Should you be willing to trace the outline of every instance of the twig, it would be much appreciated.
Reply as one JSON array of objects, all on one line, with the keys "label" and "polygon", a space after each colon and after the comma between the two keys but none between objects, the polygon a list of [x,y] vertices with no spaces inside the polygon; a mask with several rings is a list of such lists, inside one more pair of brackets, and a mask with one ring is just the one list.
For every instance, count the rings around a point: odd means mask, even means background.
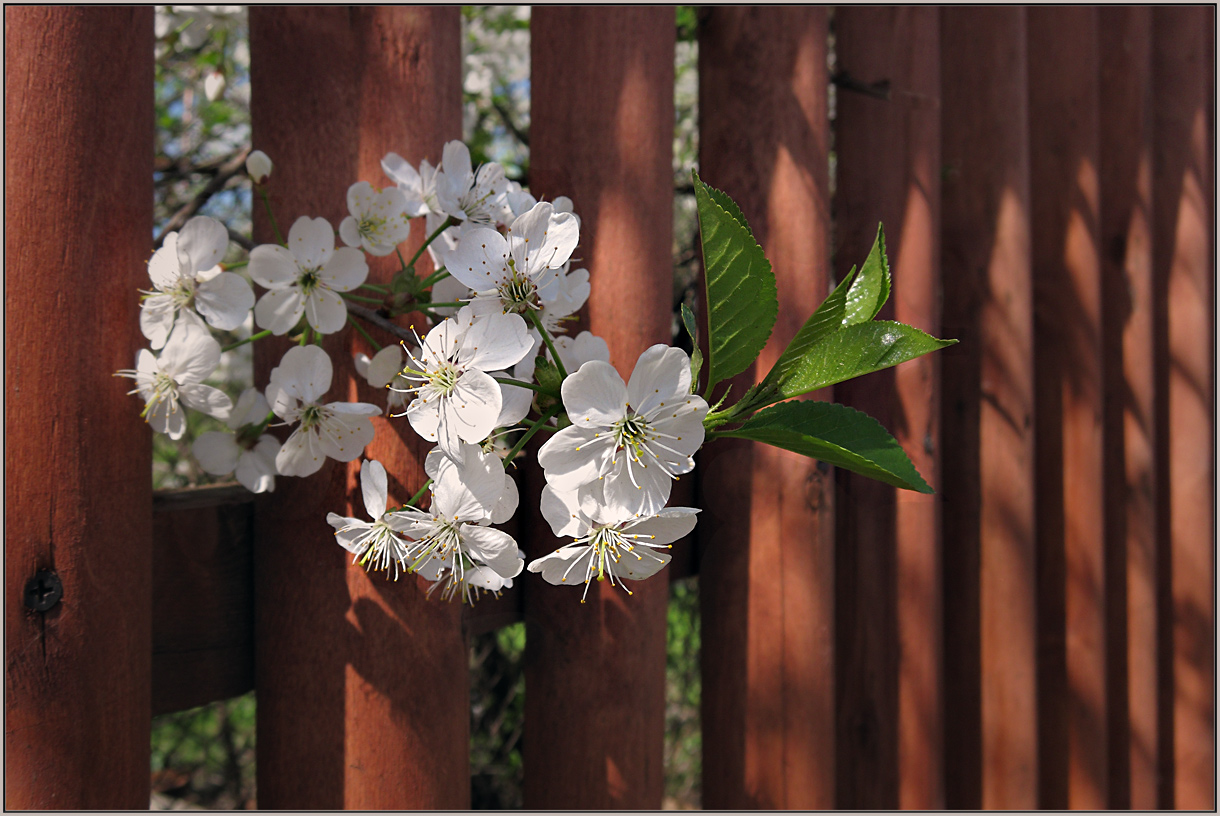
[{"label": "twig", "polygon": [[192,216],[216,193],[223,189],[229,180],[243,169],[249,150],[248,146],[237,153],[228,161],[220,167],[217,173],[193,199],[177,211],[170,219],[154,241],[154,248],[159,248],[168,233],[182,228],[188,219]]},{"label": "twig", "polygon": [[499,115],[505,126],[513,136],[519,140],[525,147],[529,147],[529,133],[522,130],[513,119],[509,110],[501,103],[493,97],[492,102],[493,107]]},{"label": "twig", "polygon": [[255,245],[253,241],[238,233],[231,229],[228,229],[229,238],[231,242],[236,243],[248,252],[253,249]]},{"label": "twig", "polygon": [[884,79],[871,83],[866,83],[853,77],[846,71],[841,70],[831,77],[831,81],[835,86],[844,90],[858,93],[884,101],[890,101],[890,79]]},{"label": "twig", "polygon": [[348,301],[345,304],[349,313],[354,315],[402,340],[414,342],[415,338],[409,329],[405,329],[395,324],[376,310]]}]

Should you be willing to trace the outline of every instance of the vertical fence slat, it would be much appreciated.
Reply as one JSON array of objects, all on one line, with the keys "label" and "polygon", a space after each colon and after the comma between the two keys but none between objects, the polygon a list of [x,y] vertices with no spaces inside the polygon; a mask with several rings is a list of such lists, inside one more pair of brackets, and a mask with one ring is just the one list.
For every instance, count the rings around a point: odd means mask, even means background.
[{"label": "vertical fence slat", "polygon": [[[151,644],[151,444],[131,380],[114,379],[113,371],[133,368],[136,351],[146,344],[138,330],[138,288],[147,288],[152,218],[153,14],[150,8],[5,8],[5,277],[6,469],[5,562],[5,806],[23,809],[140,809],[148,807]],[[62,600],[43,614],[23,605],[24,586],[40,569],[55,572],[62,583]]]},{"label": "vertical fence slat", "polygon": [[1032,290],[1030,262],[1025,13],[1020,8],[941,9],[943,222],[944,334],[962,342],[941,353],[942,377],[945,668],[946,699],[954,701],[946,710],[946,803],[948,807],[1029,808],[1036,806],[1038,768],[1035,673],[1036,624],[1033,444]]},{"label": "vertical fence slat", "polygon": [[[257,502],[255,559],[259,804],[271,808],[463,808],[469,804],[467,659],[459,604],[425,600],[421,582],[409,577],[396,582],[365,574],[334,541],[325,513],[364,515],[358,484],[359,461],[346,465],[330,462],[309,479],[280,478],[275,493]],[[460,137],[460,46],[458,9],[435,7],[381,7],[372,9],[258,8],[250,9],[253,142],[276,162],[270,190],[284,233],[298,216],[325,217],[335,226],[346,213],[346,190],[357,179],[388,187],[378,162],[390,150],[415,163],[425,157],[438,164],[444,141]],[[377,437],[365,453],[387,466],[391,503],[403,502],[423,483],[422,460],[427,448],[403,419],[376,419]],[[329,397],[379,403],[384,397],[355,376],[352,351],[369,349],[355,337],[349,345],[326,341],[336,371]],[[256,377],[262,384],[286,345],[264,341],[256,350]],[[256,234],[263,243],[275,240],[260,208],[255,209]],[[386,281],[392,263],[372,263],[370,280]],[[412,246],[423,242],[423,219],[412,224]]]},{"label": "vertical fence slat", "polygon": [[[673,7],[591,8],[537,7],[531,20],[531,190],[537,195],[570,197],[582,221],[576,265],[589,268],[593,290],[586,309],[589,330],[607,340],[614,365],[626,380],[640,354],[652,344],[670,342],[673,97],[675,22]],[[580,604],[578,591],[546,586],[538,575],[525,574],[526,667],[524,803],[527,808],[659,808],[662,802],[667,581],[665,571],[647,581],[631,583],[632,596],[601,582],[589,588],[588,603]],[[560,545],[537,510],[542,474],[533,472],[533,485],[522,498],[528,556],[537,558]]]},{"label": "vertical fence slat", "polygon": [[[938,498],[895,489],[849,472],[837,474],[836,617],[843,682],[838,684],[838,808],[943,808],[940,523]],[[888,79],[889,97],[883,100],[840,87],[836,105],[835,265],[838,280],[866,257],[882,221],[893,274],[893,293],[880,318],[898,320],[940,335],[938,256],[940,187],[939,18],[936,8],[841,7],[835,13],[837,70],[864,85]],[[871,414],[895,435],[925,479],[938,488],[939,454],[939,355],[933,355],[836,387],[836,399]]]},{"label": "vertical fence slat", "polygon": [[1212,259],[1213,198],[1209,107],[1214,71],[1206,40],[1214,33],[1214,9],[1203,7],[1166,7],[1153,10],[1156,163],[1154,181],[1154,249],[1158,280],[1166,297],[1166,370],[1160,383],[1166,387],[1167,504],[1171,552],[1173,740],[1173,800],[1162,805],[1194,809],[1214,808],[1214,528],[1213,416],[1214,274]]},{"label": "vertical fence slat", "polygon": [[[712,808],[825,808],[834,807],[834,621],[833,480],[830,469],[771,447],[717,443],[706,448],[700,464],[703,517],[700,523],[703,698],[704,806]],[[778,322],[755,370],[735,379],[734,400],[752,378],[764,375],[787,342],[828,293],[827,22],[825,9],[715,7],[707,11],[700,30],[700,148],[702,176],[737,200],[774,267],[781,299]]]},{"label": "vertical fence slat", "polygon": [[1099,248],[1097,9],[1038,7],[1028,11],[1032,252],[1035,290],[1035,393],[1037,574],[1039,606],[1039,799],[1041,807],[1104,809],[1108,790],[1105,593],[1102,417],[1101,288]]},{"label": "vertical fence slat", "polygon": [[1118,567],[1106,579],[1126,594],[1109,613],[1111,660],[1119,663],[1110,699],[1112,807],[1157,808],[1158,714],[1155,505],[1157,501],[1153,456],[1154,408],[1153,345],[1151,87],[1151,9],[1131,7],[1100,9],[1100,147],[1101,246],[1103,265],[1104,332],[1107,453],[1117,457],[1106,469],[1106,544]]}]

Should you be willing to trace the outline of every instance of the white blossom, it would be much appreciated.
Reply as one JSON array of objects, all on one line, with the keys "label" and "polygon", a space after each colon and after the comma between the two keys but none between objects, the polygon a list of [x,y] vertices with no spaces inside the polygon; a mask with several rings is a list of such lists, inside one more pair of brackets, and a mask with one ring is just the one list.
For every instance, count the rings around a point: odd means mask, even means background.
[{"label": "white blossom", "polygon": [[[434,582],[430,592],[443,585],[442,598],[451,599],[460,591],[464,601],[473,603],[480,588],[495,591],[510,584],[511,579],[520,573],[524,562],[515,540],[508,534],[483,525],[490,522],[489,497],[503,490],[503,470],[497,471],[472,453],[468,465],[462,466],[446,456],[437,461],[430,508],[426,511],[408,508],[387,514],[387,521],[392,529],[413,540],[409,547],[407,568]],[[487,568],[498,577],[493,581],[480,567]]]},{"label": "white blossom", "polygon": [[144,348],[137,353],[135,370],[120,370],[116,375],[135,379],[137,387],[130,394],[138,393],[146,402],[141,414],[154,431],[167,434],[173,440],[181,439],[186,429],[185,411],[179,409],[179,403],[221,419],[227,418],[233,406],[230,398],[218,389],[202,384],[219,363],[221,351],[219,344],[205,328],[190,320],[180,318],[159,357]]},{"label": "white blossom", "polygon": [[377,406],[365,403],[334,402],[323,405],[320,401],[330,386],[333,374],[331,360],[321,348],[312,345],[291,347],[271,374],[266,395],[272,411],[289,425],[300,423],[282,447],[276,459],[277,471],[285,476],[308,476],[320,469],[326,457],[346,462],[358,458],[366,445],[373,440],[375,430],[370,418],[382,412]]},{"label": "white blossom", "polygon": [[469,149],[462,141],[455,140],[447,143],[444,148],[441,166],[436,176],[436,199],[440,211],[459,221],[468,221],[486,226],[493,226],[503,219],[506,209],[507,182],[502,165],[490,163],[481,166],[476,173],[472,167]]},{"label": "white blossom", "polygon": [[260,150],[255,150],[247,156],[246,165],[247,173],[255,184],[263,184],[271,174],[273,169],[273,163],[266,153]]},{"label": "white blossom", "polygon": [[387,256],[409,237],[410,225],[406,212],[407,199],[398,188],[377,189],[367,182],[358,182],[349,188],[347,198],[350,215],[341,222],[339,230],[343,241],[350,247],[362,248],[373,256]]},{"label": "white blossom", "polygon": [[360,474],[363,501],[367,512],[372,521],[368,522],[352,517],[344,517],[332,512],[327,514],[327,521],[335,530],[336,539],[342,547],[353,554],[353,563],[360,563],[370,570],[375,569],[387,571],[393,566],[396,581],[400,568],[404,568],[409,546],[407,542],[391,529],[386,513],[388,497],[388,481],[384,466],[373,459],[363,462]]},{"label": "white blossom", "polygon": [[371,358],[363,354],[354,355],[356,371],[373,387],[387,390],[387,413],[401,412],[409,400],[411,382],[401,374],[405,358],[403,346],[391,345],[383,348]]},{"label": "white blossom", "polygon": [[225,422],[230,432],[205,432],[193,443],[192,452],[204,472],[219,476],[235,473],[237,480],[253,493],[274,492],[274,478],[277,472],[275,461],[281,446],[279,440],[270,434],[264,433],[254,436],[261,424],[267,419],[270,409],[265,397],[254,388],[247,388],[239,397],[235,406]]},{"label": "white blossom", "polygon": [[231,331],[242,324],[254,303],[254,294],[249,285],[240,275],[222,271],[219,265],[228,247],[229,239],[227,229],[216,220],[205,216],[197,216],[187,221],[181,232],[170,232],[149,262],[148,271],[156,291],[147,293],[143,300],[140,317],[140,328],[154,350],[163,347],[180,313],[193,317],[196,310],[209,325],[223,331]]},{"label": "white blossom", "polygon": [[627,385],[609,363],[593,360],[563,381],[561,389],[564,405],[572,425],[554,434],[539,450],[538,458],[550,486],[567,491],[603,481],[605,502],[616,513],[645,516],[656,514],[668,501],[674,477],[694,469],[693,455],[704,441],[703,419],[709,410],[706,401],[690,392],[689,357],[680,349],[658,344],[646,350],[640,357]]},{"label": "white blossom", "polygon": [[461,441],[476,443],[483,441],[494,428],[502,406],[501,386],[486,372],[504,369],[520,360],[532,347],[523,318],[518,315],[495,314],[476,319],[470,307],[463,307],[455,318],[446,319],[431,330],[423,341],[418,356],[413,354],[402,375],[414,384],[409,391],[415,395],[406,411],[410,424],[420,436],[437,443],[448,457],[461,461]]},{"label": "white blossom", "polygon": [[539,300],[557,297],[562,289],[557,284],[563,267],[578,243],[579,231],[575,217],[569,213],[555,213],[550,203],[542,202],[516,220],[505,237],[491,229],[475,228],[464,234],[449,256],[447,268],[451,275],[476,292],[476,314],[492,311],[522,312],[541,308]]},{"label": "white blossom", "polygon": [[654,513],[637,515],[624,513],[601,502],[597,492],[582,497],[577,490],[560,491],[548,484],[542,491],[541,511],[557,537],[573,537],[575,541],[531,562],[528,568],[552,585],[586,585],[580,602],[584,603],[590,581],[609,579],[612,586],[617,584],[630,594],[622,579],[643,580],[657,573],[672,559],[669,553],[656,550],[669,550],[674,542],[691,532],[696,524],[697,509],[684,507],[663,508]]},{"label": "white blossom", "polygon": [[[440,209],[436,199],[436,180],[437,170],[426,159],[422,160],[418,171],[398,154],[391,152],[382,159],[381,166],[386,175],[395,182],[399,191],[403,193],[406,203],[405,213],[412,218],[431,213],[439,213]],[[430,233],[434,227],[429,229]]]},{"label": "white blossom", "polygon": [[215,101],[223,95],[226,85],[226,79],[224,73],[219,70],[213,70],[206,75],[204,82],[205,96],[210,101]]},{"label": "white blossom", "polygon": [[311,326],[321,334],[331,334],[343,328],[347,319],[346,305],[337,293],[353,290],[364,282],[368,274],[368,267],[361,251],[348,247],[334,248],[334,231],[324,218],[311,219],[303,215],[294,224],[289,233],[287,249],[277,245],[262,245],[252,249],[248,269],[250,276],[268,290],[255,306],[256,325],[280,336],[294,327],[303,315]]}]

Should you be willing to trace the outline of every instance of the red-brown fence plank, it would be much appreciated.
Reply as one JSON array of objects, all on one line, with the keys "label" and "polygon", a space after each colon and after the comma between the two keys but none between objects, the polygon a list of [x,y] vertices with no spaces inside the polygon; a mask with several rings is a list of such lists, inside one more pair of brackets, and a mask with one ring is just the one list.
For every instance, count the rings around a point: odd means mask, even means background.
[{"label": "red-brown fence plank", "polygon": [[1106,573],[1107,590],[1116,589],[1107,618],[1113,685],[1110,691],[1111,807],[1157,808],[1158,711],[1155,505],[1157,501],[1154,464],[1153,287],[1152,273],[1151,10],[1146,7],[1102,8],[1099,13],[1100,65],[1099,151],[1103,277],[1103,348],[1105,352],[1106,447],[1116,458],[1106,469],[1106,548],[1117,565]]},{"label": "red-brown fence plank", "polygon": [[1213,189],[1209,124],[1214,71],[1207,41],[1214,31],[1214,9],[1203,7],[1166,7],[1153,10],[1153,73],[1155,130],[1154,245],[1156,272],[1166,300],[1166,400],[1167,506],[1172,565],[1173,659],[1173,795],[1171,807],[1209,809],[1215,807],[1214,706],[1214,513],[1213,426],[1214,271],[1212,267]]},{"label": "red-brown fence plank", "polygon": [[1039,7],[1028,10],[1029,103],[1032,246],[1035,294],[1035,369],[1036,507],[1039,644],[1039,800],[1041,807],[1104,809],[1108,800],[1108,728],[1103,479],[1103,397],[1101,341],[1101,271],[1099,250],[1098,81],[1097,9],[1089,7]]},{"label": "red-brown fence plank", "polygon": [[[592,8],[537,7],[531,19],[531,190],[548,198],[567,194],[582,220],[577,259],[590,270],[592,291],[586,310],[588,329],[608,341],[613,363],[626,380],[640,354],[653,343],[670,343],[674,7]],[[524,798],[526,808],[659,808],[662,800],[667,579],[665,571],[650,580],[631,584],[631,597],[605,583],[591,587],[584,605],[575,591],[549,586],[534,574],[525,575],[526,663]],[[529,557],[544,555],[559,546],[537,509],[542,475],[536,471],[522,501]]]},{"label": "red-brown fence plank", "polygon": [[[839,635],[837,663],[843,668],[838,689],[838,808],[943,808],[940,537],[939,498],[896,489],[844,471],[837,478],[836,619]],[[839,280],[866,257],[882,221],[893,274],[892,297],[880,317],[912,324],[936,336],[940,333],[939,241],[940,143],[939,12],[934,8],[841,7],[835,14],[837,69],[858,83],[888,82],[888,98],[880,99],[839,86],[836,108],[835,266]],[[931,356],[836,387],[836,399],[873,415],[895,435],[925,479],[937,487],[939,466],[939,355]]]},{"label": "red-brown fence plank", "polygon": [[253,495],[240,484],[159,492],[153,496],[153,534],[152,714],[177,711],[244,694],[254,687]]},{"label": "red-brown fence plank", "polygon": [[1032,319],[1029,219],[1029,162],[1024,9],[1010,8],[945,8],[941,10],[942,156],[945,172],[942,190],[943,333],[962,342],[941,353],[942,379],[945,672],[946,713],[945,728],[946,803],[948,807],[1031,808],[1037,805],[1038,776],[1035,668],[1036,603],[1035,580]]},{"label": "red-brown fence plank", "polygon": [[[835,805],[833,479],[827,466],[763,445],[716,443],[705,448],[700,464],[703,517],[700,523],[703,699],[703,806],[714,808],[829,808]],[[768,371],[780,352],[829,291],[828,234],[827,11],[813,8],[716,7],[705,12],[700,31],[700,156],[703,179],[736,199],[773,265],[779,289],[779,319],[756,368],[735,379],[734,395]]]},{"label": "red-brown fence plank", "polygon": [[[329,511],[363,516],[355,464],[328,463],[309,479],[280,478],[275,493],[257,501],[255,560],[259,805],[278,808],[462,808],[469,803],[467,660],[459,605],[426,600],[417,579],[388,581],[382,575],[368,576],[336,545],[324,515]],[[346,213],[346,188],[359,179],[388,186],[378,162],[390,150],[415,163],[426,156],[436,165],[446,140],[460,137],[460,30],[456,7],[380,7],[376,8],[250,9],[253,142],[276,162],[270,188],[280,224],[285,231],[298,216],[325,217],[336,225]],[[377,437],[365,454],[382,462],[389,473],[391,503],[404,501],[423,483],[422,460],[427,448],[403,419],[376,419]],[[380,402],[383,397],[354,374],[350,355],[366,345],[354,337],[350,343],[326,342],[336,369],[330,398]],[[256,373],[261,384],[284,352],[283,342],[256,349]],[[256,207],[256,236],[263,242],[274,240],[266,220]],[[370,280],[386,280],[393,262],[372,263]],[[412,246],[423,241],[421,219],[412,227]]]},{"label": "red-brown fence plank", "polygon": [[[151,604],[151,443],[131,380],[117,380],[112,372],[133,368],[136,351],[146,344],[138,330],[138,288],[147,288],[152,218],[153,14],[151,8],[5,8],[5,375],[5,500],[5,808],[58,809],[147,808],[150,716]],[[43,613],[23,605],[24,587],[40,570],[55,573],[62,585],[62,600]]]}]

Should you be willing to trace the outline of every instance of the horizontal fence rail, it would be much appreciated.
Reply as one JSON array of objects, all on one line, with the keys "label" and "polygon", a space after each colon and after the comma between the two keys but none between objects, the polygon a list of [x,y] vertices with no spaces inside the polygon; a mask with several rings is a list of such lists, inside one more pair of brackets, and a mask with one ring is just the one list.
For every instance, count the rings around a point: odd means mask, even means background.
[{"label": "horizontal fence rail", "polygon": [[[671,502],[703,507],[696,532],[675,546],[667,581],[700,576],[704,806],[711,808],[1214,808],[1215,12],[1211,7],[921,8],[709,8],[698,11],[700,175],[735,198],[775,268],[781,315],[760,363],[737,378],[734,393],[755,382],[836,281],[861,262],[883,221],[894,284],[886,314],[959,345],[816,395],[864,409],[887,426],[937,493],[917,496],[741,439],[709,444]],[[336,465],[257,497],[232,484],[151,493],[149,433],[111,372],[128,367],[140,342],[133,290],[144,286],[151,231],[150,131],[128,125],[152,118],[152,10],[6,7],[6,397],[6,807],[139,809],[148,803],[149,717],[257,691],[259,804],[287,808],[461,808],[469,805],[469,638],[525,621],[525,807],[659,808],[662,797],[666,578],[638,584],[633,596],[596,584],[585,605],[527,573],[500,597],[468,607],[425,600],[418,580],[368,575],[335,545],[323,515],[359,505],[358,464]],[[674,9],[541,7],[532,13],[531,185],[536,195],[572,197],[594,293],[578,324],[606,338],[620,371],[670,333]],[[276,159],[275,207],[337,222],[349,183],[382,178],[378,160],[392,150],[415,164],[461,133],[460,12],[438,7],[250,9],[253,145]],[[391,499],[408,497],[422,485],[425,448],[401,420],[381,420],[367,456],[388,464]],[[521,473],[522,514],[511,529],[531,558],[557,545],[536,509],[542,476]],[[365,341],[332,339],[336,399],[372,397],[349,362]],[[263,378],[284,350],[274,344],[255,355]],[[52,342],[44,333],[66,319],[73,329]],[[269,224],[256,212],[255,235],[269,241]],[[373,262],[371,280],[388,280],[389,267]],[[48,137],[63,156],[45,161]]]}]

